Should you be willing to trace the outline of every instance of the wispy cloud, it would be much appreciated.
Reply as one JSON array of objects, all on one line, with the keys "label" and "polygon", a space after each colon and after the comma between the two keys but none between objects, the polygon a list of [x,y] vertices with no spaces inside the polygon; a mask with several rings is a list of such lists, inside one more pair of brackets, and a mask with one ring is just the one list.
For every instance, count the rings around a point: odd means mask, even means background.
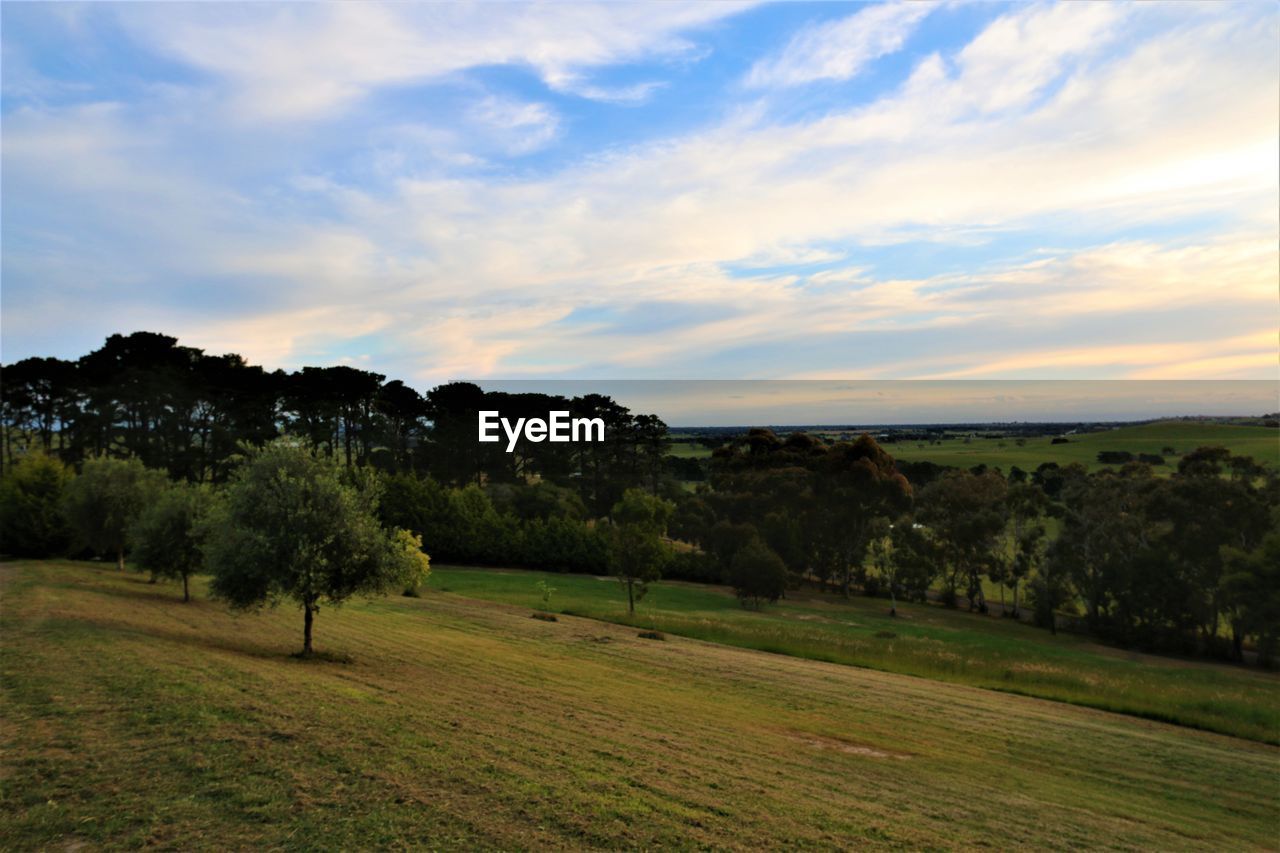
[{"label": "wispy cloud", "polygon": [[678,54],[692,47],[681,33],[732,15],[745,7],[739,2],[708,3],[678,2],[663,5],[660,13],[641,4],[598,4],[566,3],[543,5],[508,3],[460,4],[271,4],[260,6],[133,7],[121,10],[121,17],[136,37],[157,50],[213,74],[234,86],[234,104],[240,113],[255,120],[307,119],[330,115],[380,87],[401,86],[442,78],[476,67],[510,65],[533,67],[550,87],[587,96],[637,97],[644,89],[615,90],[589,84],[584,75],[594,69],[653,55]]},{"label": "wispy cloud", "polygon": [[899,50],[918,24],[934,8],[928,2],[913,2],[869,5],[854,14],[838,20],[806,26],[793,36],[779,54],[761,59],[753,65],[746,79],[747,86],[755,87],[784,87],[820,81],[844,81],[855,76],[874,60]]},{"label": "wispy cloud", "polygon": [[[281,367],[351,356],[359,341],[377,339],[361,363],[424,383],[456,376],[1193,376],[1274,377],[1276,370],[1280,77],[1274,7],[1065,5],[961,7],[987,17],[975,36],[948,42],[915,28],[924,15],[957,14],[951,6],[866,6],[833,23],[801,26],[780,53],[736,55],[706,34],[710,25],[753,33],[773,25],[768,8],[732,18],[728,6],[314,6],[118,7],[127,31],[170,71],[129,69],[148,84],[85,95],[72,79],[51,102],[36,97],[7,63],[4,120],[4,331],[6,355],[83,351],[105,333],[148,326]],[[839,84],[911,39],[913,61],[872,95]],[[810,113],[741,86],[762,68],[775,88],[805,82],[828,96]],[[454,87],[378,102],[431,79]],[[71,335],[64,320],[77,305],[84,319]],[[675,74],[674,56],[701,57]],[[15,31],[6,5],[6,57]],[[92,13],[76,37],[94,39]]]}]

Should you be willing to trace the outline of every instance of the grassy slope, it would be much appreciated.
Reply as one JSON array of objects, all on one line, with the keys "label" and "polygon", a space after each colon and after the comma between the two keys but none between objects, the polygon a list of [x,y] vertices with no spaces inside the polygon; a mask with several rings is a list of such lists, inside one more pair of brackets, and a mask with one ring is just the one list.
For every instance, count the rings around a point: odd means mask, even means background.
[{"label": "grassy slope", "polygon": [[1280,743],[1280,676],[1259,670],[1128,653],[1071,635],[1055,635],[1027,625],[924,605],[899,605],[899,618],[888,617],[886,600],[856,597],[848,601],[831,596],[802,593],[759,612],[745,611],[726,589],[689,584],[664,583],[653,586],[632,621],[627,615],[625,595],[611,579],[517,571],[437,567],[429,583],[433,589],[528,607],[541,607],[536,581],[543,578],[556,589],[550,609],[615,622],[631,622],[698,639],[819,660],[856,665],[1064,701],[1184,724],[1272,743]]},{"label": "grassy slope", "polygon": [[1245,849],[1272,846],[1277,832],[1276,748],[1141,720],[959,686],[676,639],[663,643],[638,639],[628,630],[570,617],[552,625],[527,618],[527,610],[446,595],[378,600],[320,614],[318,645],[354,656],[351,663],[293,661],[301,620],[294,609],[237,618],[204,599],[183,606],[170,588],[87,564],[13,563],[0,566],[3,595],[3,800],[0,843],[15,848],[74,845],[203,847],[538,846],[968,846],[1017,843],[1045,848]]}]

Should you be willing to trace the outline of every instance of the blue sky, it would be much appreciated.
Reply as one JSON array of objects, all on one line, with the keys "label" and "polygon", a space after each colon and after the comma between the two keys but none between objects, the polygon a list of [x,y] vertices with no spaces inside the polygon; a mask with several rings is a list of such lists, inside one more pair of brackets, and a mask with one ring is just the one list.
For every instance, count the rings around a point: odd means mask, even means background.
[{"label": "blue sky", "polygon": [[3,4],[2,358],[83,354],[112,332],[164,331],[212,352],[234,351],[271,367],[347,362],[426,386],[447,378],[1277,378],[1280,202],[1280,15],[1275,4],[652,4]]}]

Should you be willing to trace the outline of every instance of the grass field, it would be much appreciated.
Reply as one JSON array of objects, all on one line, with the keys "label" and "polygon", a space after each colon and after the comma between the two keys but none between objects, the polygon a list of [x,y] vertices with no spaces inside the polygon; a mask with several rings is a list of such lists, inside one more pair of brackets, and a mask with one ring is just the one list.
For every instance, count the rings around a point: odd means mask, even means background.
[{"label": "grass field", "polygon": [[[919,447],[916,442],[898,442],[884,445],[894,457],[909,461],[929,461],[942,465],[967,468],[982,464],[1007,471],[1015,465],[1029,472],[1047,461],[1062,465],[1078,462],[1093,470],[1105,467],[1097,462],[1098,451],[1111,450],[1159,454],[1167,446],[1181,454],[1204,445],[1222,445],[1238,455],[1247,455],[1280,469],[1280,430],[1261,427],[1194,422],[1166,421],[1069,436],[1066,444],[1051,444],[1051,437],[1029,438],[1019,447],[1014,439],[974,438],[968,443],[958,438]],[[695,442],[672,443],[671,452],[675,456],[710,457],[710,451]],[[1167,466],[1156,466],[1157,473],[1168,473],[1176,469],[1177,457],[1169,457]]]},{"label": "grass field", "polygon": [[[1050,437],[1026,439],[1025,446],[1018,447],[1013,439],[975,438],[969,443],[956,439],[922,447],[913,442],[900,442],[885,446],[894,457],[910,461],[931,461],[937,464],[966,468],[982,464],[1008,471],[1014,464],[1029,472],[1044,462],[1056,462],[1061,465],[1078,462],[1093,470],[1105,467],[1097,462],[1098,451],[1111,450],[1158,454],[1167,446],[1181,454],[1205,445],[1222,445],[1237,455],[1247,455],[1275,467],[1280,467],[1280,430],[1258,427],[1173,421],[1123,427],[1112,430],[1068,436],[1068,443],[1053,445]],[[1177,469],[1177,457],[1168,457],[1166,466],[1155,466],[1156,472],[1167,473]]]},{"label": "grass field", "polygon": [[653,585],[633,619],[628,616],[625,595],[613,579],[508,570],[436,567],[429,582],[431,589],[531,608],[542,608],[536,581],[544,580],[556,589],[549,610],[640,626],[708,641],[826,661],[856,665],[1081,704],[1280,744],[1280,675],[1254,669],[1125,652],[1075,635],[1058,635],[1011,620],[987,617],[925,605],[899,604],[899,618],[888,617],[886,600],[792,592],[790,598],[757,612],[744,610],[728,589],[670,582]]},{"label": "grass field", "polygon": [[350,661],[296,660],[301,618],[293,608],[239,618],[201,597],[183,606],[172,588],[95,564],[22,562],[0,565],[3,600],[3,806],[0,810],[0,845],[11,849],[148,846],[190,848],[549,847],[771,847],[824,846],[965,848],[1016,844],[1039,848],[1268,849],[1277,838],[1279,749],[1249,741],[1065,705],[920,679],[673,638],[664,643],[639,639],[632,630],[568,616],[553,624],[529,619],[527,609],[432,592],[421,599],[394,597],[320,613],[317,645]]}]

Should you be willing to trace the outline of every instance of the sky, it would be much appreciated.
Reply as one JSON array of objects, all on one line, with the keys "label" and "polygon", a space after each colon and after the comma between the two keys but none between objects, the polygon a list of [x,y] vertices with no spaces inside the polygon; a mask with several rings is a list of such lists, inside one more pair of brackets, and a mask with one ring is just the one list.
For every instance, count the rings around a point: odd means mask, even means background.
[{"label": "sky", "polygon": [[348,363],[426,388],[446,379],[1278,379],[1280,367],[1280,6],[1270,2],[1181,3],[643,4],[5,4],[1,6],[0,356],[6,363],[32,355],[81,356],[113,332],[160,331],[213,353],[234,352],[272,368]]}]

